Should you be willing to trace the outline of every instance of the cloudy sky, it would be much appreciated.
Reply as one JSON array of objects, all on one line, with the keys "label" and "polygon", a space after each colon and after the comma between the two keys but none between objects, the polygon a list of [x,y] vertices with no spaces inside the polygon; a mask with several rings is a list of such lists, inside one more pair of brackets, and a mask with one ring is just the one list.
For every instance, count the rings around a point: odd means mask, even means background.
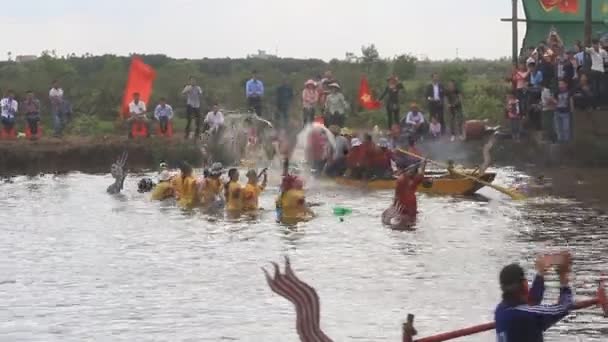
[{"label": "cloudy sky", "polygon": [[3,30],[0,36],[0,59],[6,59],[9,51],[15,55],[38,54],[45,49],[56,50],[58,54],[74,53],[111,54],[125,55],[131,53],[160,53],[179,58],[226,57],[243,57],[260,49],[286,57],[331,59],[344,57],[346,51],[359,53],[361,45],[374,43],[382,56],[391,56],[406,52],[435,59],[454,58],[458,54],[462,58],[476,57],[495,58],[510,55],[511,42],[510,24],[500,22],[498,18],[511,16],[511,1],[507,0],[224,0],[40,0],[18,1],[1,0],[0,20]]}]

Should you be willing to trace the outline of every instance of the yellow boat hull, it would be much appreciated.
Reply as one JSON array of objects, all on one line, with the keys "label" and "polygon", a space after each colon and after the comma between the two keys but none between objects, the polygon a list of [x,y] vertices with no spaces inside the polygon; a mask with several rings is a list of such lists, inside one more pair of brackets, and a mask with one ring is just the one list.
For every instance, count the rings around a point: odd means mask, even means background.
[{"label": "yellow boat hull", "polygon": [[[419,192],[440,195],[472,195],[484,186],[484,185],[470,179],[459,177],[453,177],[446,175],[427,175],[426,179],[431,180],[430,186],[420,185],[417,190]],[[385,179],[366,181],[340,177],[334,178],[337,184],[352,187],[362,188],[372,190],[391,190],[395,189],[396,183],[396,179]],[[478,177],[485,182],[491,183],[495,177],[495,173],[486,173]]]}]

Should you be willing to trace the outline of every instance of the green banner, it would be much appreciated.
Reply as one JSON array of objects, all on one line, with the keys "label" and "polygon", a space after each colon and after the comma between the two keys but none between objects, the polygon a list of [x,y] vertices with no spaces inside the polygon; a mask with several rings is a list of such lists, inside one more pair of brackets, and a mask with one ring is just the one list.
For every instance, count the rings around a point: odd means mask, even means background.
[{"label": "green banner", "polygon": [[[527,20],[534,21],[557,22],[584,22],[585,4],[586,0],[522,0]],[[605,23],[608,18],[608,0],[592,0],[592,17],[594,22]]]},{"label": "green banner", "polygon": [[[566,46],[566,47],[571,48],[576,40],[584,41],[584,26],[585,0],[522,0],[524,7],[524,11],[526,15],[527,25],[526,35],[523,42],[522,51],[531,46],[535,46],[541,41],[545,41],[552,30],[556,31]],[[608,40],[608,0],[592,0],[592,13],[593,19],[592,32],[593,38],[599,38],[603,40]]]}]

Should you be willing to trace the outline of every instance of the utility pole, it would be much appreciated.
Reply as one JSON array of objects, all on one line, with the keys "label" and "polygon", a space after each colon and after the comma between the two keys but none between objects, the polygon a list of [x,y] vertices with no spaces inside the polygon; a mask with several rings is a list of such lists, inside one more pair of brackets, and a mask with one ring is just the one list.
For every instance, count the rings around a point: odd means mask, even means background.
[{"label": "utility pole", "polygon": [[592,36],[592,0],[586,0],[585,3],[585,7],[584,30],[584,43],[586,47],[587,47],[591,46]]},{"label": "utility pole", "polygon": [[[518,47],[518,0],[512,0],[512,19],[511,17],[512,23],[512,61],[514,66],[518,66],[518,58],[519,54]],[[586,0],[589,2],[591,0]]]}]

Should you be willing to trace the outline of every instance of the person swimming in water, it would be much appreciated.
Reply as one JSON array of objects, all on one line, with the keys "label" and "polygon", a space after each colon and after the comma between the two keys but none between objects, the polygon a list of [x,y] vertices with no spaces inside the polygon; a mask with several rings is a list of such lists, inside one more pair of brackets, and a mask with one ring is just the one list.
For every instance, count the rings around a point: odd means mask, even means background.
[{"label": "person swimming in water", "polygon": [[116,162],[111,165],[111,174],[114,179],[114,183],[109,186],[106,191],[110,194],[118,194],[122,190],[124,186],[124,182],[127,175],[126,171],[124,169],[129,154],[125,151],[116,161]]}]

